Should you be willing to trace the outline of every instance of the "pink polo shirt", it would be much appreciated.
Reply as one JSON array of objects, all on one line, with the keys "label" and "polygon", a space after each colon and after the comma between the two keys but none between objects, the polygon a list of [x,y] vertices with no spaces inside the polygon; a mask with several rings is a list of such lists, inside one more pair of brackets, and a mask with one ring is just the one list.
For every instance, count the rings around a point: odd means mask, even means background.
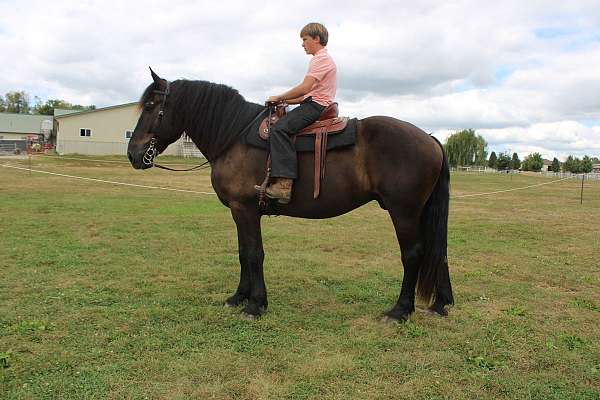
[{"label": "pink polo shirt", "polygon": [[337,86],[337,70],[336,65],[326,48],[323,48],[314,55],[310,61],[307,76],[315,77],[316,81],[308,94],[304,96],[304,99],[312,95],[312,100],[321,105],[328,106],[334,102]]}]

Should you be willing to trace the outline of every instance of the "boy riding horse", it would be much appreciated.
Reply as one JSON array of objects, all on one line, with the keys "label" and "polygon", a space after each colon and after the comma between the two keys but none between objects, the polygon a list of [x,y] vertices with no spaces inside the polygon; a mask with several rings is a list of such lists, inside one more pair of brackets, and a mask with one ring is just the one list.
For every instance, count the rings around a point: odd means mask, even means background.
[{"label": "boy riding horse", "polygon": [[267,99],[267,103],[274,103],[285,102],[289,104],[301,104],[289,112],[272,126],[270,134],[271,166],[271,176],[276,180],[265,190],[268,198],[277,199],[279,203],[286,204],[290,202],[293,182],[297,177],[297,160],[295,147],[291,137],[318,119],[325,108],[334,102],[337,86],[336,65],[325,47],[328,42],[328,31],[321,23],[309,23],[301,31],[302,46],[306,53],[313,56],[310,61],[308,71],[302,83],[280,95],[271,96]]}]

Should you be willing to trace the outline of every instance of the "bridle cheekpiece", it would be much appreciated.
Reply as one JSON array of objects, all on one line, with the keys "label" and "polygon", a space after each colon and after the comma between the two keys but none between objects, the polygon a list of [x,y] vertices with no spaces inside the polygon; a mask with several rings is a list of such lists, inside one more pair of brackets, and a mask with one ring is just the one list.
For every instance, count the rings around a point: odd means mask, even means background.
[{"label": "bridle cheekpiece", "polygon": [[167,99],[168,94],[169,96],[170,90],[170,82],[167,80],[165,80],[166,84],[165,90],[156,90],[158,89],[153,90],[153,93],[158,94],[163,96],[162,102],[161,103],[161,107],[158,114],[159,126],[164,114],[164,109]]},{"label": "bridle cheekpiece", "polygon": [[[164,111],[168,96],[170,92],[170,82],[167,80],[165,80],[166,83],[165,90],[161,90],[155,89],[152,93],[158,94],[163,96],[162,99],[160,109],[157,117],[158,121],[157,129],[161,125],[164,115]],[[153,135],[151,139],[150,144],[148,148],[144,154],[143,159],[144,164],[149,166],[153,165],[154,158],[157,154],[156,147],[157,138],[155,133],[149,132]]]}]

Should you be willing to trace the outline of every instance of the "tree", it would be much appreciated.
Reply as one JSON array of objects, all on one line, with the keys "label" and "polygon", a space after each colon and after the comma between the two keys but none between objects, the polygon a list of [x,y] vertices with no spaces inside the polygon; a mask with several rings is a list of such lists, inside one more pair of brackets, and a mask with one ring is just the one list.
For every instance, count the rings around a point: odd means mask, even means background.
[{"label": "tree", "polygon": [[570,154],[562,165],[563,171],[568,172],[572,172],[574,164],[574,157],[571,155]]},{"label": "tree", "polygon": [[571,155],[569,155],[567,159],[563,164],[563,170],[568,172],[575,173],[580,173],[584,170],[583,169],[582,161],[578,158]]},{"label": "tree", "polygon": [[592,172],[593,168],[593,164],[591,159],[589,156],[585,155],[582,160],[581,163],[581,171],[579,172],[588,173]]},{"label": "tree", "polygon": [[521,162],[519,158],[517,153],[515,152],[512,157],[511,166],[512,169],[516,170],[520,169],[521,165]]},{"label": "tree", "polygon": [[0,94],[0,112],[6,112],[6,103],[3,97]]},{"label": "tree", "polygon": [[493,150],[488,161],[488,166],[491,168],[497,168],[497,156],[495,152]]},{"label": "tree", "polygon": [[46,115],[54,115],[54,110],[58,108],[58,109],[81,110],[92,110],[96,108],[95,105],[85,106],[80,105],[76,104],[74,105],[63,100],[57,99],[52,99],[48,100],[44,103],[36,96],[36,105],[33,109],[33,113],[37,114]]},{"label": "tree", "polygon": [[498,157],[497,164],[497,169],[500,170],[506,170],[510,169],[511,160],[510,156],[506,153],[502,152]]},{"label": "tree", "polygon": [[29,104],[29,96],[26,92],[22,91],[14,91],[6,93],[5,97],[6,107],[6,112],[12,113],[23,114],[28,114],[30,109]]},{"label": "tree", "polygon": [[482,136],[476,134],[473,129],[468,129],[454,133],[448,137],[444,146],[448,159],[450,165],[455,167],[458,166],[485,165],[487,158],[487,143]]},{"label": "tree", "polygon": [[529,155],[523,160],[522,166],[523,170],[528,171],[533,171],[537,172],[541,171],[542,168],[544,164],[543,165],[543,160],[541,154],[537,153],[533,153]]},{"label": "tree", "polygon": [[551,167],[553,172],[560,172],[560,164],[559,160],[555,157],[554,156]]}]

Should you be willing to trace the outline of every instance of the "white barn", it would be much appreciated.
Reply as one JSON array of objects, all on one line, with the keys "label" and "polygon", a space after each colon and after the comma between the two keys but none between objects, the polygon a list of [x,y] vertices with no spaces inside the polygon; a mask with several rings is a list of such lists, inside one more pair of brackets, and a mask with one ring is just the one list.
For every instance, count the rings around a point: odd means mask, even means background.
[{"label": "white barn", "polygon": [[[141,112],[136,102],[118,105],[85,111],[61,110],[55,110],[56,152],[61,155],[68,154],[99,155],[126,155],[128,143]],[[190,156],[202,156],[193,143],[185,135],[169,146],[163,154],[167,155]]]}]

